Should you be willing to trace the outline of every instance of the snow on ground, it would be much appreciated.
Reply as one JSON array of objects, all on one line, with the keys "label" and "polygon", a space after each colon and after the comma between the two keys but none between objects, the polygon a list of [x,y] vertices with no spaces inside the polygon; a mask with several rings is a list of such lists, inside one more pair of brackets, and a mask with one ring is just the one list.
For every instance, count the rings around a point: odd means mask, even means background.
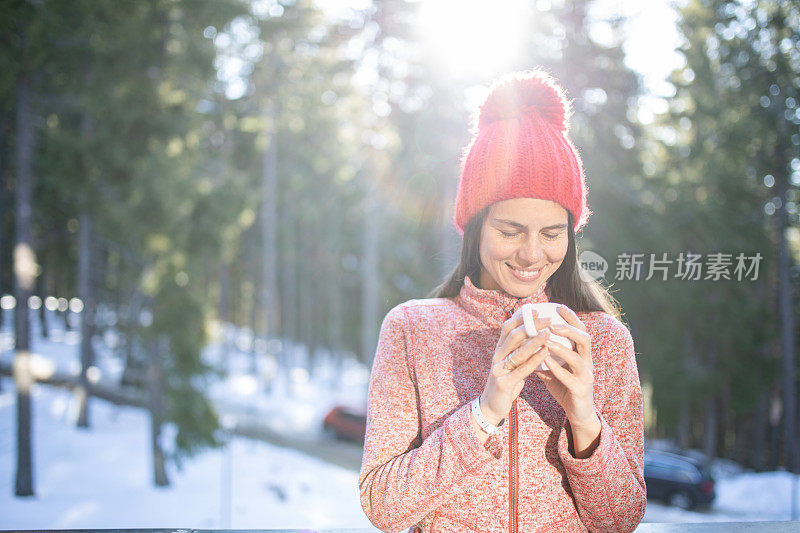
[{"label": "snow on ground", "polygon": [[[34,430],[33,438],[36,496],[30,499],[13,498],[15,399],[12,380],[3,377],[0,406],[0,529],[109,528],[234,528],[245,529],[286,528],[371,528],[359,505],[356,472],[342,469],[291,450],[235,437],[226,448],[205,452],[185,462],[182,472],[169,468],[170,487],[159,489],[152,486],[148,415],[145,411],[94,400],[91,405],[92,429],[76,429],[73,395],[61,388],[36,385],[33,396]],[[718,482],[718,498],[711,512],[688,512],[653,502],[649,502],[644,522],[683,522],[789,520],[790,475],[782,472],[740,474]]]},{"label": "snow on ground", "polygon": [[[800,514],[800,477],[784,471],[758,473],[746,470],[739,464],[727,459],[713,458],[710,464],[712,476],[715,480],[716,497],[710,509],[699,511],[686,511],[649,500],[644,521],[651,522],[767,521],[783,521],[793,519],[792,498],[795,498],[795,521]],[[701,461],[706,461],[705,455],[698,450],[688,450],[682,451],[669,441],[651,440],[647,442],[648,448],[682,453]]]},{"label": "snow on ground", "polygon": [[[751,472],[737,475],[720,481],[718,488],[718,497],[713,508],[717,511],[734,516],[745,516],[747,520],[791,520],[791,503],[793,484],[796,498],[800,492],[798,477],[788,472],[765,472],[757,473]],[[796,507],[800,508],[800,500]]]},{"label": "snow on ground", "polygon": [[[96,399],[91,402],[91,430],[76,430],[73,396],[65,390],[38,384],[34,390],[34,472],[37,495],[30,499],[15,499],[13,495],[15,428],[15,399],[12,380],[4,378],[0,395],[0,528],[166,528],[370,528],[358,501],[357,472],[342,469],[292,450],[234,437],[224,449],[208,451],[186,461],[183,470],[168,469],[172,485],[158,490],[152,486],[148,415],[145,411],[128,407],[118,407]],[[229,326],[221,328],[203,355],[205,361],[224,373],[208,379],[208,393],[224,421],[264,425],[277,432],[301,438],[318,439],[323,415],[336,403],[363,408],[370,371],[350,358],[338,369],[326,352],[318,353],[312,374],[306,371],[308,354],[302,347],[281,347],[273,342],[253,342],[252,335]],[[791,518],[792,475],[785,472],[749,473],[725,461],[715,470],[717,498],[710,510],[699,512],[685,511],[652,501],[647,506],[644,522],[682,522],[787,520]],[[48,311],[50,338],[41,338],[37,315],[32,313],[32,351],[40,368],[76,375],[79,371],[78,354],[79,334]],[[115,339],[112,329],[96,342],[98,380],[110,384],[118,383],[123,366],[114,351]],[[0,361],[9,365],[13,356],[11,313],[7,310],[0,335]],[[291,355],[291,372],[277,375],[274,354],[280,351]]]},{"label": "snow on ground", "polygon": [[[319,435],[323,417],[333,406],[338,404],[365,409],[369,370],[351,355],[338,363],[328,351],[318,349],[313,365],[308,364],[309,355],[303,346],[281,346],[281,341],[257,339],[247,329],[214,323],[212,341],[202,353],[203,361],[220,372],[222,376],[210,375],[205,379],[208,394],[219,413],[228,415],[240,424],[265,426],[273,430],[311,439]],[[67,328],[62,318],[52,311],[45,311],[49,337],[42,337],[38,312],[31,312],[31,342],[32,364],[37,375],[59,374],[76,376],[80,373],[78,316],[71,312],[66,319],[73,327]],[[93,343],[95,354],[94,371],[89,375],[94,381],[111,386],[119,384],[125,364],[115,350],[119,340],[113,329],[109,329]],[[0,336],[0,363],[10,366],[13,360],[14,335],[12,309],[5,309]],[[285,352],[291,371],[287,373],[277,372],[276,352]],[[313,375],[307,370],[313,366]]]},{"label": "snow on ground", "polygon": [[[290,434],[295,438],[315,439],[319,436],[324,416],[335,405],[344,405],[365,410],[370,370],[353,358],[344,358],[339,367],[328,352],[319,349],[312,366],[307,361],[308,354],[302,346],[282,347],[292,358],[288,366],[293,367],[287,372],[277,372],[274,357],[264,354],[254,359],[248,348],[249,341],[242,342],[241,335],[231,329],[226,334],[222,334],[204,350],[203,360],[215,368],[224,370],[224,377],[210,380],[207,392],[218,411],[234,416],[239,424],[265,426],[278,433]],[[224,335],[228,337],[227,350],[219,340]],[[306,369],[313,366],[313,373]],[[277,346],[273,350],[278,351],[281,347]]]},{"label": "snow on ground", "polygon": [[[0,397],[0,528],[217,528],[366,528],[371,527],[359,504],[356,472],[339,468],[291,450],[235,437],[226,448],[205,452],[185,462],[183,470],[169,469],[170,487],[159,489],[152,486],[148,415],[141,409],[114,406],[98,399],[91,403],[93,427],[88,431],[75,428],[72,395],[65,390],[39,385],[35,387],[33,397],[34,428],[33,441],[36,496],[29,499],[13,498],[15,429],[15,397],[12,380],[4,377]],[[231,486],[229,504],[225,500],[226,486]]]}]

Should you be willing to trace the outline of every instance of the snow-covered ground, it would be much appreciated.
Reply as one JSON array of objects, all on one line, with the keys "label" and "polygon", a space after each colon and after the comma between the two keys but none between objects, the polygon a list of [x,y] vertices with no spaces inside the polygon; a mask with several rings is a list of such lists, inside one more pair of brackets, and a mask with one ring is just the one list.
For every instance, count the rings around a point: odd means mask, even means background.
[{"label": "snow-covered ground", "polygon": [[[338,366],[329,352],[318,349],[313,365],[308,364],[309,355],[303,346],[281,346],[279,340],[254,339],[248,329],[216,324],[212,328],[212,341],[202,353],[203,361],[219,371],[222,377],[210,375],[206,380],[207,392],[219,413],[232,415],[240,424],[255,421],[275,431],[312,438],[319,433],[321,420],[334,404],[364,408],[370,370],[349,355]],[[63,319],[54,312],[47,311],[48,337],[42,337],[38,311],[31,313],[31,346],[33,371],[39,376],[61,375],[76,376],[80,373],[78,315],[69,312],[67,319],[74,327],[67,328]],[[108,385],[117,385],[122,377],[124,362],[116,350],[119,340],[113,328],[109,328],[93,342],[95,357],[94,367],[89,371],[89,380]],[[3,323],[0,329],[0,362],[9,367],[13,360],[14,335],[12,309],[5,309]],[[288,373],[277,372],[276,352],[290,353],[292,370]],[[306,369],[313,366],[313,374]]]},{"label": "snow-covered ground", "polygon": [[[182,471],[169,467],[170,487],[158,489],[152,485],[148,414],[141,409],[115,406],[96,399],[91,404],[91,430],[75,429],[75,406],[72,395],[63,389],[36,384],[33,396],[35,498],[24,499],[13,498],[15,434],[15,398],[12,381],[4,377],[0,394],[0,529],[181,527],[186,528],[371,528],[358,503],[357,471],[343,469],[289,449],[235,437],[224,448],[205,452],[185,461]],[[318,438],[321,419],[333,403],[360,405],[365,397],[368,370],[350,360],[338,371],[322,353],[311,375],[305,369],[303,349],[294,350],[295,369],[287,375],[273,376],[275,366],[266,346],[257,351],[254,375],[247,333],[230,329],[219,337],[229,337],[227,356],[219,342],[211,344],[204,354],[206,361],[228,372],[227,377],[209,380],[209,393],[224,419],[264,424],[274,431],[310,439]],[[712,509],[704,512],[684,511],[650,501],[644,522],[681,522],[790,520],[792,482],[800,482],[786,472],[746,473],[729,464],[717,471],[717,498]],[[35,319],[32,347],[42,370],[77,373],[78,334],[67,330],[53,315],[50,339],[42,339]],[[98,344],[97,380],[113,383],[121,375],[121,365],[113,350],[112,335]],[[0,332],[0,361],[10,364],[13,345],[8,319]],[[273,375],[271,387],[264,385]]]},{"label": "snow-covered ground", "polygon": [[185,462],[182,471],[169,468],[171,486],[160,489],[153,487],[148,414],[141,409],[115,406],[100,400],[92,401],[92,427],[89,431],[75,428],[72,395],[66,390],[40,385],[34,389],[34,428],[33,441],[36,496],[32,498],[13,498],[15,434],[15,397],[12,380],[4,377],[0,397],[0,529],[77,528],[238,528],[242,529],[293,528],[369,528],[370,524],[360,507],[357,484],[357,472],[339,468],[292,450],[234,437],[225,448],[206,452]]},{"label": "snow-covered ground", "polygon": [[[154,527],[263,529],[292,528],[371,528],[360,506],[356,471],[341,468],[290,449],[233,436],[223,449],[206,451],[184,462],[182,470],[169,467],[170,487],[156,489],[152,483],[149,415],[142,409],[116,406],[95,398],[91,401],[91,430],[75,429],[76,407],[72,394],[64,389],[36,384],[33,396],[33,438],[35,498],[13,498],[15,447],[15,397],[12,379],[3,377],[0,395],[0,529],[79,528],[127,528]],[[223,421],[232,425],[256,421],[277,432],[312,439],[320,434],[322,417],[335,403],[357,406],[365,400],[369,371],[350,358],[337,370],[325,353],[320,354],[312,376],[302,367],[307,354],[300,348],[293,350],[295,369],[288,375],[274,375],[274,359],[268,353],[272,346],[256,345],[256,375],[251,374],[252,355],[246,333],[229,328],[217,331],[217,342],[211,344],[203,354],[205,361],[227,372],[224,378],[209,377],[208,391]],[[32,313],[31,349],[37,373],[78,375],[80,334],[66,327],[56,314],[48,311],[49,338],[42,338],[37,314]],[[113,350],[116,340],[112,332],[95,341],[96,362],[95,381],[110,384],[119,383],[123,365]],[[13,358],[12,314],[7,308],[0,334],[0,362],[9,365]],[[228,337],[228,349],[223,351],[220,339]]]}]

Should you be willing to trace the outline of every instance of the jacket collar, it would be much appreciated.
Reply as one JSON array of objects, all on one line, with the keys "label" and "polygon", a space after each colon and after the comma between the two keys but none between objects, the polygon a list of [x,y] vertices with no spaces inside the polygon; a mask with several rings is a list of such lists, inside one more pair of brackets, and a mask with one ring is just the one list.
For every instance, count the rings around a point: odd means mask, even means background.
[{"label": "jacket collar", "polygon": [[543,284],[535,294],[525,298],[518,298],[499,290],[484,290],[476,287],[467,275],[460,291],[459,298],[460,304],[469,312],[483,321],[492,326],[500,327],[507,319],[514,312],[525,303],[540,303],[549,301],[546,291],[547,281]]}]

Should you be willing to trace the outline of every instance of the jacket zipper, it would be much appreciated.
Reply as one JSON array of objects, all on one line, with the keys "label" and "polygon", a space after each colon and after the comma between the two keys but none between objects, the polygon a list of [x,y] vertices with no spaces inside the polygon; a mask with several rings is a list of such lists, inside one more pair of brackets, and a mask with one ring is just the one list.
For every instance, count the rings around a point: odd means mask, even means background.
[{"label": "jacket zipper", "polygon": [[[510,449],[510,468],[509,477],[510,481],[509,504],[509,524],[511,533],[517,533],[517,492],[518,478],[517,455],[517,419],[516,398],[512,404],[509,423],[510,423],[509,447]],[[505,313],[507,321],[513,314],[513,310],[509,310]]]},{"label": "jacket zipper", "polygon": [[511,466],[510,479],[510,532],[517,533],[517,496],[518,476],[517,453],[517,421],[516,398],[512,404],[510,427],[511,434],[509,439],[511,448],[510,459]]}]

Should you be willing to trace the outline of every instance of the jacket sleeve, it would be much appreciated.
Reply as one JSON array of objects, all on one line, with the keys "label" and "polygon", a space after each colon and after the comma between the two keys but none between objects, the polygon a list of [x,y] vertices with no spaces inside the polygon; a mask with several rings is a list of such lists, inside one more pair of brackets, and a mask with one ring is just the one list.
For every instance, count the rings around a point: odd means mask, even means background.
[{"label": "jacket sleeve", "polygon": [[359,480],[360,498],[363,510],[374,525],[384,531],[399,531],[418,523],[444,503],[466,483],[474,483],[474,476],[479,476],[489,470],[494,461],[501,460],[488,450],[493,448],[491,443],[481,444],[472,428],[468,403],[458,408],[435,430],[422,440],[420,435],[419,398],[409,359],[404,308],[397,306],[387,315],[382,325],[369,386],[366,435]]},{"label": "jacket sleeve", "polygon": [[646,490],[643,473],[644,436],[643,429],[643,402],[632,337],[626,327],[616,319],[609,317],[611,324],[606,331],[602,349],[606,352],[605,398],[602,407],[597,413],[601,422],[600,442],[590,457],[583,459],[574,458],[569,451],[569,442],[567,433],[570,429],[567,421],[559,437],[559,455],[564,465],[580,517],[590,531],[617,532],[629,532],[634,530],[643,518],[646,505]]}]

